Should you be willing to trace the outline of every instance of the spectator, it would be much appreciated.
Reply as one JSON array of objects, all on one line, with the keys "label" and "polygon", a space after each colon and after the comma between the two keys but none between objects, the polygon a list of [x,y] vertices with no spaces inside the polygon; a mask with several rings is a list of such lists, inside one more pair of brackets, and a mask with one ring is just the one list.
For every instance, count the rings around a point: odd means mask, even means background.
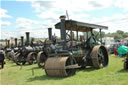
[{"label": "spectator", "polygon": [[4,61],[5,57],[3,52],[4,51],[0,50],[0,58],[1,68],[4,68]]},{"label": "spectator", "polygon": [[117,51],[117,47],[115,45],[114,50],[115,56],[117,56],[118,55]]}]

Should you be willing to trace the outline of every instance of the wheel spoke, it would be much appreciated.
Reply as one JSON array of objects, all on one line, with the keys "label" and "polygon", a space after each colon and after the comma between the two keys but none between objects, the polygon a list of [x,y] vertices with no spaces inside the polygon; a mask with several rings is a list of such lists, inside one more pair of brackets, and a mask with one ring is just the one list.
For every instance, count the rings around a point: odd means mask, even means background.
[{"label": "wheel spoke", "polygon": [[98,56],[100,66],[103,67],[104,61],[104,56],[102,50],[103,49],[99,49]]}]

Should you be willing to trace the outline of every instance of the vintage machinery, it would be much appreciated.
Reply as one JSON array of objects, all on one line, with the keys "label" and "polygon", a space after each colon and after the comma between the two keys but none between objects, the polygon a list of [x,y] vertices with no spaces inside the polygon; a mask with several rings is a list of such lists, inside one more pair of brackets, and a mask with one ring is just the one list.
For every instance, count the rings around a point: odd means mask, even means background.
[{"label": "vintage machinery", "polygon": [[31,43],[30,45],[29,32],[26,32],[26,42],[24,46],[24,39],[22,35],[21,40],[21,46],[18,51],[18,52],[15,57],[15,61],[17,65],[22,65],[20,64],[24,65],[27,61],[29,64],[34,64],[32,63],[36,62],[37,52],[41,51],[43,47],[42,45],[40,46],[34,45]]},{"label": "vintage machinery", "polygon": [[31,46],[33,50],[33,51],[30,52],[27,57],[27,60],[29,64],[37,63],[37,54],[43,50],[43,42],[42,42],[39,44],[34,43],[36,44],[33,43]]},{"label": "vintage machinery", "polygon": [[[56,40],[56,42],[48,41],[47,42],[48,45],[44,46],[45,54],[47,58],[47,59],[45,62],[44,67],[45,71],[48,76],[67,76],[74,75],[77,68],[84,68],[87,66],[91,66],[97,69],[106,67],[107,66],[109,61],[108,54],[106,48],[102,45],[102,40],[101,31],[102,29],[106,29],[109,27],[98,25],[85,23],[72,20],[65,20],[66,17],[65,16],[61,16],[60,19],[61,21],[55,25],[56,30],[57,29],[60,29],[60,32],[61,40]],[[100,29],[99,34],[100,32],[100,38],[101,36],[100,42],[101,44],[98,44],[98,40],[96,40],[96,36],[93,33],[93,29],[97,29],[96,28]],[[86,32],[86,40],[81,37],[79,40],[78,33],[80,32]],[[76,31],[76,36],[77,38],[75,40],[75,36],[73,31]],[[70,31],[70,34],[67,33]]]},{"label": "vintage machinery", "polygon": [[15,45],[13,49],[12,48],[13,52],[11,53],[10,54],[10,55],[12,59],[12,61],[16,62],[15,61],[15,57],[18,52],[19,48],[17,44],[17,38],[13,39],[15,40]]},{"label": "vintage machinery", "polygon": [[15,39],[15,43],[14,52],[16,53],[18,50],[17,39],[16,37]]},{"label": "vintage machinery", "polygon": [[24,38],[25,37],[21,36],[20,47],[18,49],[17,54],[16,52],[14,60],[17,65],[25,64],[26,62],[23,61],[23,56],[20,54],[22,54],[22,50],[24,46]]},{"label": "vintage machinery", "polygon": [[39,67],[44,68],[44,63],[48,57],[48,53],[50,49],[50,45],[55,42],[54,39],[54,37],[52,37],[52,28],[48,28],[48,33],[49,39],[44,41],[44,46],[42,50],[42,51],[39,52],[37,56],[37,63]]},{"label": "vintage machinery", "polygon": [[[14,58],[17,53],[18,49],[17,44],[17,38],[15,38],[15,46],[14,47],[12,46],[10,47],[9,43],[10,45],[10,40],[8,40],[7,39],[6,44],[7,42],[5,52],[6,56],[9,60],[13,60],[14,62]],[[13,52],[12,53],[12,51],[13,51]]]},{"label": "vintage machinery", "polygon": [[128,69],[128,47],[123,45],[119,46],[117,50],[118,54],[124,56],[125,57],[123,61],[124,63],[124,69]]},{"label": "vintage machinery", "polygon": [[127,52],[126,57],[123,61],[124,61],[124,69],[127,69],[128,71],[128,54]]},{"label": "vintage machinery", "polygon": [[10,53],[11,51],[10,40],[6,40],[6,45],[5,50],[5,54],[8,60],[9,59],[10,61],[11,58]]}]

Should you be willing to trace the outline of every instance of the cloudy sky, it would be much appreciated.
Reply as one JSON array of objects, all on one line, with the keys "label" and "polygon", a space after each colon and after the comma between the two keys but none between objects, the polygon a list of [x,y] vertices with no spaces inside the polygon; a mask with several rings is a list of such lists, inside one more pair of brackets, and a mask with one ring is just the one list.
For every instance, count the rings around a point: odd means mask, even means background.
[{"label": "cloudy sky", "polygon": [[55,35],[59,35],[59,31],[54,29],[54,25],[59,21],[59,16],[61,15],[65,15],[66,13],[66,9],[68,12],[69,18],[75,20],[84,22],[88,23],[92,23],[102,25],[108,26],[110,28],[107,30],[103,30],[107,33],[110,32],[114,32],[117,30],[122,30],[126,32],[128,32],[128,0],[0,0],[0,7],[1,5],[0,12],[0,33],[1,37],[0,38],[3,39],[13,37],[18,37],[18,39],[21,35],[25,35],[26,30],[27,31],[31,33],[30,35],[33,37],[41,38],[41,37],[45,38],[48,36],[47,33],[47,28],[51,27],[55,30],[52,31],[57,34]]}]

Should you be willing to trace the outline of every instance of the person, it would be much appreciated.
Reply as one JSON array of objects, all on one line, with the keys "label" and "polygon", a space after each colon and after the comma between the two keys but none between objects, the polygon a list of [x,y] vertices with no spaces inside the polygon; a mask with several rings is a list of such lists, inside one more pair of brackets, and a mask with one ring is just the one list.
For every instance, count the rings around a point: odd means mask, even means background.
[{"label": "person", "polygon": [[117,47],[115,45],[114,50],[115,56],[117,56],[118,55],[117,51]]},{"label": "person", "polygon": [[5,64],[4,60],[5,58],[3,50],[0,50],[0,58],[1,68],[4,68],[4,64]]}]

